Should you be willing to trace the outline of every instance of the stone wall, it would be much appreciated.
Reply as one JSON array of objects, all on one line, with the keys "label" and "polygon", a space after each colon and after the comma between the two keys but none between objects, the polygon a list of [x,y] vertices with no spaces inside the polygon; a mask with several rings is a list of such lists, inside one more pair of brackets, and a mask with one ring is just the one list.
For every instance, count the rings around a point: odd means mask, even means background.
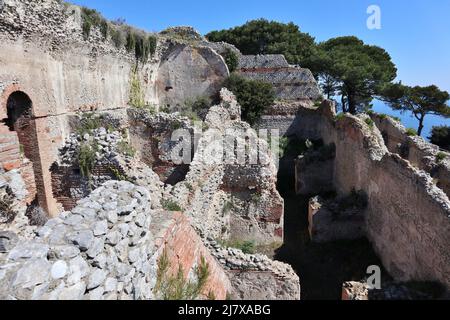
[{"label": "stone wall", "polygon": [[5,254],[0,254],[0,299],[79,300],[85,299],[96,300],[134,300],[158,298],[158,293],[154,292],[157,276],[158,262],[164,250],[168,253],[170,265],[176,269],[181,262],[185,272],[185,276],[191,279],[200,257],[204,257],[209,265],[210,274],[203,294],[207,295],[210,290],[217,298],[223,300],[231,289],[230,282],[221,266],[210,254],[185,217],[181,214],[155,211],[151,210],[149,193],[144,187],[138,187],[126,182],[109,182],[92,193],[89,198],[83,199],[73,211],[51,220],[43,227],[37,230],[37,236],[29,241],[22,240]]},{"label": "stone wall", "polygon": [[274,87],[277,99],[282,100],[310,100],[314,101],[321,97],[321,95],[315,79],[310,70],[301,68],[297,66],[293,66],[289,65],[283,55],[269,55],[247,56],[240,56],[239,73],[246,78],[253,80],[259,80],[271,83]]},{"label": "stone wall", "polygon": [[[269,153],[261,153],[260,161],[255,165],[251,164],[247,161],[238,162],[234,141],[243,140],[250,135],[254,142],[249,146],[248,155],[265,145],[267,151],[267,143],[257,138],[248,124],[240,121],[240,114],[233,120],[234,109],[240,110],[233,95],[225,88],[221,92],[222,100],[221,105],[213,106],[206,117],[207,130],[201,135],[196,152],[185,180],[175,186],[171,191],[172,196],[192,219],[193,225],[197,227],[202,235],[211,237],[215,239],[234,239],[254,241],[261,244],[268,244],[282,240],[283,234],[283,213],[284,203],[276,188],[277,174],[275,164]],[[215,156],[212,152],[214,146],[222,146],[222,155]],[[223,156],[223,150],[233,155],[230,162]]]},{"label": "stone wall", "polygon": [[324,243],[342,240],[353,240],[363,238],[365,234],[364,219],[363,209],[355,208],[350,208],[336,212],[332,207],[333,203],[320,198],[321,197],[316,197],[310,200],[308,214],[310,240],[316,243]]},{"label": "stone wall", "polygon": [[[408,161],[414,166],[429,173],[434,178],[437,180],[437,185],[450,197],[450,153],[444,150],[440,150],[438,146],[431,144],[421,137],[408,135],[405,127],[393,118],[375,114],[374,113],[371,117],[379,128],[383,136],[386,145],[390,152],[398,154],[403,158]],[[437,159],[438,154],[444,155],[445,159]]]},{"label": "stone wall", "polygon": [[[75,112],[96,111],[113,111],[128,106],[130,90],[130,76],[136,64],[135,57],[123,48],[118,49],[108,36],[105,40],[97,28],[93,27],[87,40],[83,38],[81,11],[79,7],[54,0],[6,0],[0,14],[0,39],[4,45],[0,48],[0,119],[6,119],[6,102],[10,94],[16,91],[22,91],[29,96],[32,102],[33,123],[38,142],[34,144],[39,156],[33,163],[38,170],[35,175],[40,198],[40,204],[53,216],[62,209],[52,196],[50,166],[56,159],[58,149],[70,132],[67,117]],[[137,70],[146,102],[156,104],[162,103],[181,104],[188,98],[214,94],[222,80],[228,75],[228,70],[222,58],[202,40],[189,44],[182,44],[168,36],[161,36],[154,56],[144,63],[140,64]],[[7,167],[12,163],[19,163],[17,158],[5,159],[0,159]],[[175,90],[167,89],[172,86]]]},{"label": "stone wall", "polygon": [[321,136],[325,144],[336,144],[336,156],[334,167],[333,183],[339,195],[349,194],[353,190],[363,190],[368,196],[368,207],[365,213],[366,234],[380,257],[385,267],[392,276],[399,280],[437,281],[450,287],[450,258],[448,250],[450,243],[450,202],[446,194],[438,188],[430,175],[420,170],[398,155],[388,151],[381,133],[376,126],[370,126],[365,115],[357,117],[345,114],[339,117],[334,117],[333,106],[325,102],[318,111],[319,119],[313,126],[317,131],[312,133],[299,128],[298,132],[302,138]]}]

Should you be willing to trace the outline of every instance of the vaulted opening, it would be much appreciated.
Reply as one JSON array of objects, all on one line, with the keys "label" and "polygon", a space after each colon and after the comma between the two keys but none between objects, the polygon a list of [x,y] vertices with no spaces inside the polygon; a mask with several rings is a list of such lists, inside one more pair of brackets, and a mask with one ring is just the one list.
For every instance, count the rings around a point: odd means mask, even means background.
[{"label": "vaulted opening", "polygon": [[[9,96],[7,102],[7,118],[3,121],[8,127],[10,131],[13,131],[17,133],[18,138],[22,155],[32,163],[32,169],[34,177],[34,181],[25,181],[28,183],[27,188],[30,193],[35,193],[42,196],[38,198],[38,195],[32,202],[27,213],[35,212],[40,206],[45,206],[45,196],[44,198],[45,192],[42,174],[42,170],[40,161],[37,134],[35,121],[33,117],[33,105],[32,101],[28,95],[21,91],[16,91]],[[30,216],[31,220],[32,224],[34,217]],[[35,186],[31,186],[30,183],[34,182]]]}]

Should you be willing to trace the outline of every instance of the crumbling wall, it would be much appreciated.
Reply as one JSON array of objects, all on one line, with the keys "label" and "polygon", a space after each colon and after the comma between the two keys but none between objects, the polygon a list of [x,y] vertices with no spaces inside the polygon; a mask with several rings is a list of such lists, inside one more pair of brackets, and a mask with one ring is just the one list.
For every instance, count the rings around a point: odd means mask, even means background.
[{"label": "crumbling wall", "polygon": [[353,240],[365,237],[364,216],[364,210],[360,208],[349,208],[345,209],[337,208],[339,210],[333,210],[333,201],[327,201],[319,197],[316,197],[310,200],[308,213],[309,229],[310,238],[313,242],[322,243],[344,240]]},{"label": "crumbling wall", "polygon": [[136,151],[136,155],[139,160],[146,164],[156,172],[162,181],[167,184],[174,185],[183,180],[189,169],[189,163],[175,163],[172,154],[173,149],[177,147],[180,142],[174,141],[172,135],[177,130],[185,130],[189,133],[192,150],[192,155],[188,157],[188,161],[193,157],[194,143],[194,129],[190,120],[176,113],[172,114],[163,113],[153,114],[145,110],[133,108],[128,110],[129,123],[128,127],[131,145]]},{"label": "crumbling wall", "polygon": [[231,288],[230,283],[223,269],[209,253],[191,227],[187,219],[180,214],[153,211],[150,204],[151,200],[149,193],[145,188],[136,186],[127,182],[116,182],[112,181],[97,189],[87,198],[80,201],[75,209],[49,222],[37,231],[37,236],[29,241],[21,241],[5,255],[0,255],[0,299],[80,300],[129,300],[154,299],[158,297],[154,291],[157,278],[158,262],[164,250],[169,252],[170,264],[176,268],[181,261],[187,276],[192,275],[202,255],[206,260],[211,272],[205,288],[205,297],[209,291],[214,293],[217,299],[224,299]]},{"label": "crumbling wall", "polygon": [[325,144],[336,144],[336,155],[334,171],[334,185],[339,195],[349,194],[353,189],[365,191],[368,197],[368,207],[365,214],[366,226],[366,233],[389,273],[398,280],[438,281],[450,287],[450,258],[448,249],[450,242],[450,201],[444,192],[436,186],[432,178],[425,172],[419,170],[398,155],[389,152],[377,127],[371,125],[366,116],[355,117],[347,114],[339,117],[333,117],[332,106],[326,103],[319,110],[324,116],[318,127]]},{"label": "crumbling wall", "polygon": [[[1,120],[5,119],[6,102],[10,94],[19,89],[28,95],[33,102],[33,112],[35,129],[38,141],[35,145],[40,159],[33,164],[40,170],[35,171],[42,206],[53,216],[62,210],[53,197],[51,178],[49,168],[56,159],[60,145],[70,133],[69,115],[75,112],[98,111],[113,111],[126,107],[130,100],[130,79],[135,69],[136,61],[134,53],[127,52],[124,45],[118,49],[109,35],[105,40],[98,28],[93,27],[88,38],[84,39],[82,25],[82,15],[80,7],[55,0],[5,0],[0,15],[0,39],[4,45],[0,49],[0,98]],[[194,96],[211,95],[228,73],[226,65],[222,58],[201,39],[189,44],[179,44],[180,41],[169,36],[159,37],[155,55],[137,66],[137,76],[141,84],[144,102],[157,104],[168,98],[173,103],[183,104],[191,88]],[[176,81],[176,94],[157,89],[165,80]],[[9,165],[18,161],[14,158],[2,161]],[[181,56],[178,49],[181,45],[183,49]],[[181,60],[171,60],[175,57],[181,57]],[[178,76],[183,75],[182,82]],[[176,78],[170,78],[174,73]]]},{"label": "crumbling wall", "polygon": [[[219,105],[211,108],[206,118],[207,129],[203,134],[198,142],[198,146],[185,181],[175,186],[171,192],[174,198],[192,219],[193,225],[197,227],[202,235],[211,237],[215,239],[234,239],[254,241],[261,244],[268,244],[282,240],[284,202],[276,189],[276,181],[277,173],[273,160],[267,150],[267,142],[258,139],[248,124],[240,121],[239,108],[233,95],[224,88],[221,92],[223,102]],[[240,139],[239,148],[244,148],[246,136],[251,142],[244,154],[250,154],[265,146],[267,152],[259,154],[261,161],[254,165],[245,160],[240,163],[236,155],[235,142]],[[212,146],[219,147],[220,151],[215,155]],[[224,156],[227,151],[231,159]],[[238,111],[239,115],[231,116]]]},{"label": "crumbling wall", "polygon": [[274,261],[263,255],[259,254],[245,254],[240,250],[232,248],[225,248],[216,241],[211,239],[206,238],[205,243],[211,253],[219,262],[222,265],[228,276],[232,285],[232,291],[228,293],[232,299],[241,300],[300,300],[301,296],[301,290],[299,278],[290,265],[278,261]]},{"label": "crumbling wall", "polygon": [[[450,153],[439,149],[439,147],[426,141],[421,137],[408,135],[405,127],[400,123],[390,117],[372,113],[371,117],[379,128],[383,136],[386,145],[390,152],[398,154],[403,158],[408,161],[414,166],[429,173],[434,178],[437,180],[437,186],[443,190],[450,197]],[[440,155],[444,159],[439,159]]]},{"label": "crumbling wall", "polygon": [[277,99],[282,100],[310,100],[314,101],[321,97],[321,95],[315,79],[310,70],[301,68],[297,66],[289,65],[283,55],[267,55],[245,56],[240,56],[239,69],[240,74],[249,79],[256,80],[260,80],[271,83],[274,87]]}]

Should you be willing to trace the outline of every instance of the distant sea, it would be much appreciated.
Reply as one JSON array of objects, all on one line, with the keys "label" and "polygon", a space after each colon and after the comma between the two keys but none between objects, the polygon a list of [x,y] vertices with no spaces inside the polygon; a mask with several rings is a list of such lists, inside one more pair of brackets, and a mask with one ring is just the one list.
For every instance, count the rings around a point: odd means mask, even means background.
[{"label": "distant sea", "polygon": [[[413,128],[417,131],[419,123],[417,119],[409,112],[402,113],[394,110],[384,103],[377,100],[373,102],[373,110],[378,113],[382,113],[393,116],[399,117],[406,128]],[[431,115],[426,115],[424,123],[425,127],[422,134],[422,137],[428,140],[433,126],[440,126],[445,125],[450,126],[450,120],[443,117]]]}]

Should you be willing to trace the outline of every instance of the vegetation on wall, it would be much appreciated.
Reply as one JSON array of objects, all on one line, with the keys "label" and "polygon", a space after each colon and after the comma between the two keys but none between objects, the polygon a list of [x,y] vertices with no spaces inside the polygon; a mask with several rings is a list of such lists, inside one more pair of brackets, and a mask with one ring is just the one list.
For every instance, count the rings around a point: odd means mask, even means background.
[{"label": "vegetation on wall", "polygon": [[90,36],[92,28],[99,28],[105,40],[107,38],[108,30],[108,23],[101,15],[98,11],[84,7],[82,7],[81,10],[82,24],[83,36],[85,40],[88,40]]},{"label": "vegetation on wall", "polygon": [[187,99],[184,104],[184,105],[179,111],[181,115],[189,118],[193,122],[198,122],[205,117],[212,104],[212,102],[210,98],[206,96],[200,96],[193,99]]},{"label": "vegetation on wall", "polygon": [[234,93],[238,102],[241,106],[243,120],[246,121],[252,125],[257,123],[268,107],[269,108],[275,102],[275,95],[273,87],[270,83],[257,80],[248,80],[236,74],[233,74],[225,81],[224,86]]},{"label": "vegetation on wall", "polygon": [[224,53],[223,52],[223,57],[228,67],[230,73],[236,71],[239,65],[239,58],[237,54],[235,52],[228,48],[227,47]]},{"label": "vegetation on wall", "polygon": [[118,49],[124,48],[130,53],[134,53],[136,60],[144,63],[148,60],[150,56],[154,55],[156,51],[157,38],[153,35],[149,35],[143,31],[138,30],[129,26],[125,26],[124,24],[110,23],[96,10],[83,7],[81,8],[82,26],[83,37],[85,40],[89,39],[93,28],[98,28],[105,42],[110,34],[112,41]]},{"label": "vegetation on wall", "polygon": [[447,159],[447,154],[443,152],[439,152],[436,156],[436,162],[439,163]]},{"label": "vegetation on wall", "polygon": [[169,211],[175,212],[179,212],[183,211],[183,210],[178,203],[172,200],[163,199],[161,204],[162,204],[163,209]]},{"label": "vegetation on wall", "polygon": [[130,76],[130,95],[129,100],[130,98],[129,104],[134,107],[139,108],[144,108],[146,104],[145,103],[144,94],[139,77],[138,73],[137,66],[132,70],[132,72]]},{"label": "vegetation on wall", "polygon": [[[168,255],[166,250],[164,250],[158,262],[157,277],[156,283],[154,291],[158,298],[165,300],[196,300],[199,296],[204,294],[203,291],[210,275],[209,265],[204,257],[202,256],[199,264],[195,269],[196,281],[189,281],[185,278],[183,266],[179,264],[177,272],[171,276],[170,271],[171,267]],[[212,292],[208,293],[208,297],[212,297]]]},{"label": "vegetation on wall", "polygon": [[94,130],[100,128],[103,124],[103,122],[101,116],[98,116],[93,113],[84,113],[81,117],[79,127],[77,128],[77,132],[82,138],[85,134],[89,134]]},{"label": "vegetation on wall", "polygon": [[98,149],[98,146],[94,143],[90,143],[86,142],[81,144],[79,149],[78,156],[78,162],[79,166],[82,176],[87,178],[90,179],[92,171],[95,165],[96,159],[96,153]]},{"label": "vegetation on wall", "polygon": [[406,132],[407,135],[413,137],[411,136],[416,136],[418,135],[417,131],[413,128],[408,128],[407,127]]},{"label": "vegetation on wall", "polygon": [[234,248],[240,250],[245,254],[255,254],[256,252],[256,245],[254,241],[242,241],[232,240],[234,241],[228,240],[218,240],[218,242],[222,247],[227,248]]}]

